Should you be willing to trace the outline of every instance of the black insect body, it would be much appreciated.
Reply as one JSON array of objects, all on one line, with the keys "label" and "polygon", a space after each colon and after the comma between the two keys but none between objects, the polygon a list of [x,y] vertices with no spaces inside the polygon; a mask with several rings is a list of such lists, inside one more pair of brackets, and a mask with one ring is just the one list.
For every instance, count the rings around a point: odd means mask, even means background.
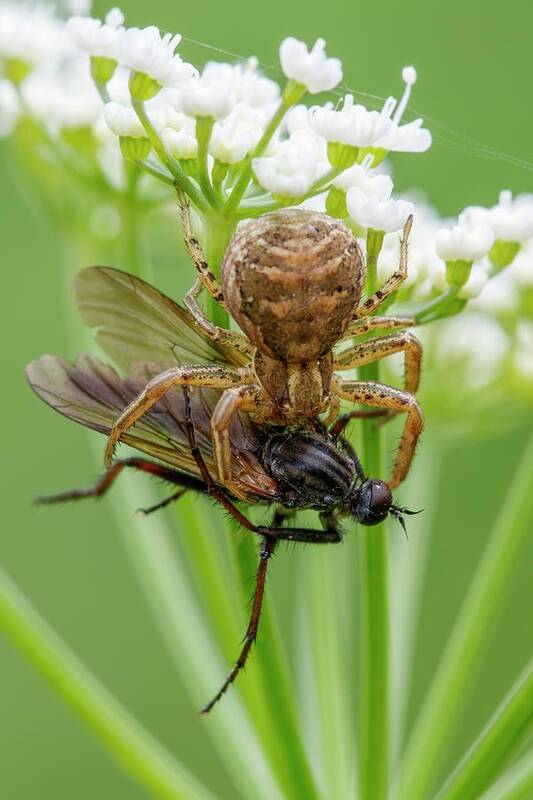
[{"label": "black insect body", "polygon": [[[219,692],[203,710],[207,713],[232,683],[244,665],[256,636],[262,605],[268,562],[279,540],[313,543],[333,543],[341,541],[338,517],[352,517],[365,526],[376,524],[392,514],[403,524],[402,513],[412,513],[393,505],[390,488],[383,481],[367,478],[352,448],[341,436],[350,418],[370,413],[355,411],[338,419],[329,430],[316,421],[308,431],[268,427],[245,412],[235,413],[228,431],[233,473],[249,504],[276,505],[272,526],[254,525],[235,504],[236,499],[218,481],[211,434],[213,413],[223,391],[202,387],[174,387],[122,437],[126,443],[157,461],[138,456],[113,462],[95,486],[46,498],[40,502],[57,502],[104,494],[125,467],[155,475],[176,487],[172,495],[147,511],[151,512],[181,497],[188,490],[212,495],[245,529],[261,537],[262,543],[251,616],[241,654]],[[194,324],[186,312],[143,281],[112,269],[92,268],[81,272],[77,284],[78,303],[84,320],[98,329],[97,342],[124,372],[125,377],[93,356],[82,355],[74,366],[55,356],[43,356],[26,368],[32,389],[51,407],[76,422],[108,435],[118,414],[154,376],[177,364],[202,363],[212,370],[217,363],[237,370],[243,363],[243,355],[209,340]],[[284,527],[293,511],[307,508],[319,510],[323,529]]]},{"label": "black insect body", "polygon": [[341,514],[355,517],[360,524],[371,525],[381,523],[390,512],[396,510],[392,503],[392,494],[387,484],[379,479],[367,479],[356,455],[346,441],[341,441],[342,450],[325,430],[315,432],[282,432],[270,435],[262,451],[262,465],[275,481],[282,494],[282,504],[288,508],[311,508],[327,514]]}]

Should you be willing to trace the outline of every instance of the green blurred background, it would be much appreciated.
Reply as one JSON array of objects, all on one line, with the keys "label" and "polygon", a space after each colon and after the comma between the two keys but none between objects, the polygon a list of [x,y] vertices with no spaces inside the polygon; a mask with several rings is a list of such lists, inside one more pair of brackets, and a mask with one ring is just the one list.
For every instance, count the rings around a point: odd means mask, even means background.
[{"label": "green blurred background", "polygon": [[[75,355],[62,320],[62,284],[56,235],[32,212],[18,188],[13,170],[0,148],[0,230],[2,246],[2,450],[3,480],[1,561],[63,637],[117,695],[222,797],[232,797],[224,770],[203,731],[204,725],[178,684],[106,510],[106,502],[54,509],[32,509],[31,497],[91,480],[95,466],[83,433],[40,404],[25,385],[24,364],[44,352]],[[533,6],[529,0],[516,0],[503,6],[495,0],[405,0],[366,4],[340,1],[333,3],[271,0],[270,4],[204,2],[182,5],[166,0],[123,2],[128,24],[152,24],[242,55],[255,54],[266,64],[276,64],[278,42],[289,33],[311,42],[319,35],[327,40],[329,53],[343,58],[347,86],[376,95],[399,92],[401,66],[413,62],[420,74],[412,105],[425,117],[516,157],[533,162],[533,113],[531,99],[531,38]],[[0,797],[21,800],[110,797],[115,800],[141,798],[143,793],[119,773],[72,714],[8,644],[0,639]],[[531,419],[501,435],[447,449],[422,610],[410,717],[426,688],[445,638],[505,493],[515,473]],[[533,171],[473,152],[442,127],[428,124],[435,134],[435,145],[427,155],[394,159],[397,188],[422,187],[442,213],[451,214],[470,203],[493,204],[500,188],[533,191]],[[491,642],[449,758],[460,753],[514,680],[531,650],[532,540],[501,609],[496,636]],[[287,592],[291,559],[303,557],[298,551],[278,560],[270,592]],[[181,294],[177,262],[161,264],[159,282]],[[181,49],[185,59],[200,63],[217,54],[186,41]],[[97,1],[95,11],[103,14],[109,6]]]}]

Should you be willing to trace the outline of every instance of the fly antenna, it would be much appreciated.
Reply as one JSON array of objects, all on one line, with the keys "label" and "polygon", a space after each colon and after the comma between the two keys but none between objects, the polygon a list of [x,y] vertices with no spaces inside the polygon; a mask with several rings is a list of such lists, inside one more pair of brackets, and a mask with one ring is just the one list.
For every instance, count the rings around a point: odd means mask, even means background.
[{"label": "fly antenna", "polygon": [[402,528],[405,535],[407,541],[409,541],[406,525],[403,516],[404,514],[409,515],[414,515],[422,513],[423,509],[416,511],[408,510],[410,509],[395,506],[391,506],[389,513],[396,519],[397,519]]}]

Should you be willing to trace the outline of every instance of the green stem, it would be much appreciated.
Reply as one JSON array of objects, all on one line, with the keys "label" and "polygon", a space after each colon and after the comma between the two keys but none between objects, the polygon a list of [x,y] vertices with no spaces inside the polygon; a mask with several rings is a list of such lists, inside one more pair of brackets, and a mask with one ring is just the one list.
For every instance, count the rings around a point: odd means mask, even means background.
[{"label": "green stem", "polygon": [[399,762],[405,737],[406,720],[412,688],[413,668],[417,643],[417,634],[423,599],[423,593],[432,538],[437,512],[437,502],[443,464],[442,443],[436,436],[432,437],[428,432],[424,439],[424,446],[419,451],[406,488],[402,488],[401,504],[415,510],[424,505],[424,513],[409,519],[409,543],[397,528],[390,543],[391,577],[390,607],[391,619],[391,766],[393,770]]},{"label": "green stem", "polygon": [[282,99],[281,103],[272,117],[254,151],[247,159],[239,177],[232,190],[224,207],[224,211],[226,215],[231,215],[235,210],[239,204],[244,194],[252,176],[252,160],[263,154],[267,147],[282,119],[291,104]]},{"label": "green stem", "polygon": [[467,300],[461,300],[458,296],[459,289],[451,287],[446,292],[415,311],[413,315],[417,325],[424,324],[434,321],[441,318],[454,315],[462,310],[466,304]]},{"label": "green stem", "polygon": [[[207,241],[206,242],[206,258],[210,269],[217,277],[220,276],[222,262],[227,245],[235,229],[236,220],[223,220],[218,216],[214,216],[214,213],[205,219]],[[228,328],[230,327],[228,314],[217,301],[209,295],[207,301],[207,314],[210,320],[219,327]]]},{"label": "green stem", "polygon": [[6,574],[0,569],[0,624],[6,634],[89,727],[112,756],[121,769],[138,782],[152,797],[164,800],[212,800],[213,795],[188,772],[184,766],[170,755],[143,727],[102,685],[97,679],[75,656],[49,627]]},{"label": "green stem", "polygon": [[491,786],[491,788],[480,797],[480,800],[530,800],[533,795],[533,750],[530,748],[522,758],[507,772]]},{"label": "green stem", "polygon": [[437,773],[459,713],[471,677],[479,661],[480,654],[494,626],[496,611],[521,547],[530,530],[528,523],[533,507],[533,436],[515,473],[514,482],[503,505],[486,549],[443,655],[407,748],[399,781],[398,800],[421,800],[426,797]]},{"label": "green stem", "polygon": [[349,798],[353,776],[353,755],[355,744],[355,728],[350,701],[350,653],[345,644],[346,633],[339,622],[345,612],[343,605],[345,587],[343,567],[347,558],[345,542],[342,547],[311,548],[302,567],[301,584],[301,595],[298,599],[302,607],[302,613],[297,625],[302,625],[308,661],[305,672],[310,672],[312,687],[307,700],[314,710],[314,726],[317,733],[317,761],[322,764],[326,789],[325,796],[329,798]]},{"label": "green stem", "polygon": [[139,100],[132,98],[132,105],[138,117],[146,131],[153,149],[161,161],[167,168],[181,188],[185,191],[197,208],[205,213],[208,211],[208,207],[200,193],[177,161],[169,157],[160,138],[151,121],[147,113],[143,102]]},{"label": "green stem", "polygon": [[196,134],[198,145],[198,177],[201,188],[210,205],[216,208],[220,205],[219,200],[214,191],[210,179],[208,167],[208,151],[209,143],[214,124],[214,119],[209,117],[199,117],[196,121]]},{"label": "green stem", "polygon": [[[387,792],[389,767],[389,715],[389,651],[390,647],[389,620],[388,558],[387,551],[386,525],[382,524],[370,529],[361,527],[359,532],[361,545],[360,575],[362,620],[361,662],[359,760],[360,794],[363,799],[384,800]],[[367,474],[373,477],[383,477],[383,460],[381,430],[371,419],[363,421],[362,442],[363,448],[363,464]],[[367,241],[367,294],[371,294],[378,289],[377,270],[377,258],[384,237],[375,231],[369,231]],[[363,381],[379,382],[379,363],[375,362],[361,368],[360,376]]]},{"label": "green stem", "polygon": [[436,800],[474,800],[491,784],[510,757],[518,748],[533,727],[533,660],[525,673],[511,691],[478,739],[463,759],[437,796]]},{"label": "green stem", "polygon": [[158,169],[145,162],[141,161],[135,161],[136,166],[159,181],[163,182],[170,186],[174,186],[175,185],[174,181],[170,178],[165,173]]},{"label": "green stem", "polygon": [[[244,625],[238,627],[239,615],[225,602],[234,584],[231,576],[226,576],[226,585],[221,587],[219,582],[225,563],[221,548],[220,534],[209,508],[200,501],[193,509],[187,497],[181,500],[176,510],[176,525],[171,525],[163,512],[142,519],[135,515],[125,515],[125,510],[138,507],[139,496],[151,493],[141,476],[132,474],[115,486],[109,500],[112,520],[132,563],[154,621],[179,676],[193,704],[199,709],[215,692],[227,670],[229,654],[222,658],[212,638],[218,635],[229,647],[240,639]],[[252,725],[237,695],[232,692],[206,722],[205,729],[232,778],[240,797],[256,796],[262,800],[282,800],[283,795],[268,760],[267,751],[255,736],[256,722]],[[186,566],[187,556],[191,565],[190,574],[200,576],[199,592],[205,601],[206,614],[202,613],[201,603],[191,583]],[[76,341],[89,344],[89,337],[86,331],[80,328],[78,320],[71,320],[71,335]],[[91,436],[91,443],[101,459],[101,443]],[[84,258],[69,256],[68,262],[95,260],[84,253]],[[219,605],[214,621],[209,614],[218,600]],[[157,499],[149,497],[147,504],[152,505]],[[213,593],[223,591],[222,600]],[[132,245],[124,242],[126,253]],[[141,258],[141,264],[146,267],[147,259]],[[204,556],[210,545],[209,557]]]}]

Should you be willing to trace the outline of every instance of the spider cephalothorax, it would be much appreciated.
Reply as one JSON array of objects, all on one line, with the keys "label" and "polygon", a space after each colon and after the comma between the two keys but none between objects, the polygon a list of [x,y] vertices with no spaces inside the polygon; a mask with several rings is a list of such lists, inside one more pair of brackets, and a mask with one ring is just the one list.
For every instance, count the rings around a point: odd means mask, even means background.
[{"label": "spider cephalothorax", "polygon": [[[421,347],[416,337],[403,329],[414,324],[413,318],[392,316],[378,317],[373,315],[383,301],[391,296],[407,275],[407,240],[412,220],[408,220],[402,237],[399,267],[377,292],[360,303],[366,270],[363,256],[354,236],[342,222],[327,215],[298,208],[273,213],[241,226],[229,244],[222,265],[222,287],[216,281],[192,232],[187,207],[181,208],[186,242],[199,274],[195,286],[189,291],[184,302],[197,324],[213,341],[233,352],[234,370],[222,365],[190,365],[173,367],[156,376],[122,413],[111,430],[105,460],[110,465],[116,444],[123,434],[175,385],[206,386],[224,390],[213,414],[211,426],[218,479],[236,496],[246,496],[232,474],[229,427],[238,410],[248,412],[263,422],[304,427],[326,411],[329,419],[335,419],[342,399],[387,410],[389,416],[403,411],[407,418],[389,485],[393,489],[406,477],[423,424],[421,412],[414,396],[419,384]],[[405,390],[376,383],[341,378],[337,373],[356,368],[397,352],[405,353]],[[195,299],[204,287],[229,310],[246,335],[217,327],[206,318]],[[342,351],[336,346],[365,334],[389,329],[397,332],[353,343]]]}]

